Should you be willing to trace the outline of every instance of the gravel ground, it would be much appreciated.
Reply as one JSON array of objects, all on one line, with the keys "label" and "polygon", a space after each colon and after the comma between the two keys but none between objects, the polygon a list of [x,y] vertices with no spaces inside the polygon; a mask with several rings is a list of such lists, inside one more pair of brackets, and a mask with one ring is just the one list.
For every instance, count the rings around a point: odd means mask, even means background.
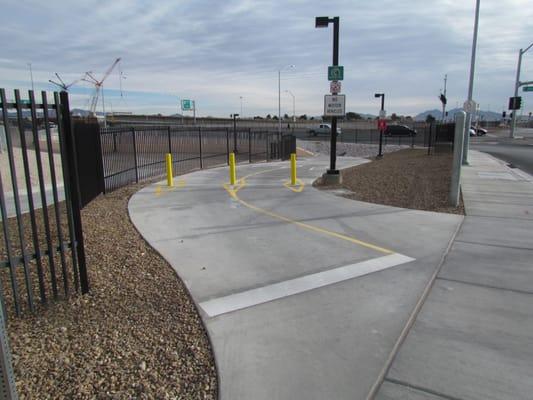
[{"label": "gravel ground", "polygon": [[[374,144],[352,143],[348,143],[338,142],[336,152],[338,156],[364,157],[362,158],[375,157],[378,153],[379,145]],[[328,155],[330,154],[330,143],[327,141],[317,141],[297,140],[297,146],[305,150],[317,153]],[[400,146],[396,145],[383,145],[383,153],[388,153],[397,151],[402,149],[406,149],[410,147],[405,145]]]},{"label": "gravel ground", "polygon": [[[21,399],[215,399],[217,395],[217,376],[209,341],[197,311],[186,289],[173,270],[141,237],[130,222],[127,210],[128,198],[141,187],[132,185],[96,199],[82,211],[91,292],[86,296],[75,295],[40,307],[34,315],[26,312],[19,318],[9,314],[8,329],[18,392]],[[1,283],[7,284],[6,274]]]},{"label": "gravel ground", "polygon": [[462,199],[458,208],[448,206],[448,199],[451,177],[452,153],[438,153],[428,157],[427,150],[415,149],[407,149],[388,154],[381,159],[341,171],[343,180],[342,186],[322,186],[320,180],[315,181],[315,186],[324,189],[336,190],[344,197],[362,201],[406,208],[460,214],[465,214]]}]

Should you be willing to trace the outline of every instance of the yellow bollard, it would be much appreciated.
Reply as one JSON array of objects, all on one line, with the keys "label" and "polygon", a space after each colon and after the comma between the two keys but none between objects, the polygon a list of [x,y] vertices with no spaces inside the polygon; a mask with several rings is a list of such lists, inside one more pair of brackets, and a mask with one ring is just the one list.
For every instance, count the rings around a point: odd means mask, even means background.
[{"label": "yellow bollard", "polygon": [[172,161],[172,154],[168,153],[166,155],[166,161],[167,181],[167,185],[170,187],[174,186],[173,185],[173,180]]},{"label": "yellow bollard", "polygon": [[291,153],[291,185],[294,186],[296,185],[297,176],[296,163],[296,153]]},{"label": "yellow bollard", "polygon": [[229,157],[230,175],[230,183],[231,185],[235,185],[236,183],[236,172],[235,159],[235,155],[234,153],[230,153]]}]

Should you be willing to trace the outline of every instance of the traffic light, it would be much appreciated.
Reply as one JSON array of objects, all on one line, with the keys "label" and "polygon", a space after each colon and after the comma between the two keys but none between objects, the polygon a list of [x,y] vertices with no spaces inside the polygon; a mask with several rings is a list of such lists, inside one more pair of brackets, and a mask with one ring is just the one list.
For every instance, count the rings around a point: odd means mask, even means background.
[{"label": "traffic light", "polygon": [[503,111],[502,114],[502,119],[505,119],[506,117],[506,111]]},{"label": "traffic light", "polygon": [[522,99],[520,96],[515,96],[517,97],[510,97],[509,100],[509,105],[508,109],[511,110],[516,110],[521,109],[521,105]]},{"label": "traffic light", "polygon": [[439,98],[443,105],[446,105],[447,101],[447,100],[444,94],[440,94]]}]

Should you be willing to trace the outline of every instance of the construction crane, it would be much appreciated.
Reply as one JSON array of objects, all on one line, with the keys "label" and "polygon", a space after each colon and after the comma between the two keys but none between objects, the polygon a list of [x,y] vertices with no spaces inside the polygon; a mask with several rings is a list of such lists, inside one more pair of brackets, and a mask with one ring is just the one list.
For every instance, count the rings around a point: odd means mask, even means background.
[{"label": "construction crane", "polygon": [[103,88],[103,84],[118,63],[120,62],[121,58],[117,58],[114,62],[108,69],[100,80],[96,79],[91,71],[85,73],[85,77],[81,79],[94,85],[95,90],[90,100],[89,112],[91,116],[96,117],[96,109],[99,98],[100,92],[102,93],[102,103],[104,118],[104,126],[106,126],[105,110],[104,93]]},{"label": "construction crane", "polygon": [[55,73],[56,76],[60,83],[56,82],[52,80],[49,80],[49,82],[57,86],[63,90],[64,91],[68,91],[69,88],[81,80],[81,78],[74,81],[68,84],[65,84],[65,83],[61,78],[58,73]]}]

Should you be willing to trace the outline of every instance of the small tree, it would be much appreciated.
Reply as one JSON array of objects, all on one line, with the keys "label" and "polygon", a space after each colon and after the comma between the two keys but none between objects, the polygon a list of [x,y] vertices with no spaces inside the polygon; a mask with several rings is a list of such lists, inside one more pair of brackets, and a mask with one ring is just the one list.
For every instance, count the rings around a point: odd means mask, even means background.
[{"label": "small tree", "polygon": [[431,123],[436,121],[436,119],[432,114],[428,114],[426,118],[426,123]]},{"label": "small tree", "polygon": [[284,120],[285,118],[285,120],[290,118],[288,114],[286,112],[283,117]]},{"label": "small tree", "polygon": [[352,112],[348,112],[347,114],[346,112],[346,117],[348,120],[352,120],[361,119],[361,115],[357,114],[359,113]]},{"label": "small tree", "polygon": [[394,121],[398,120],[399,118],[396,113],[392,113],[391,116],[391,120]]},{"label": "small tree", "polygon": [[306,114],[304,114],[300,116],[297,118],[301,120],[306,120],[308,119]]},{"label": "small tree", "polygon": [[272,118],[270,114],[267,114],[266,119],[271,119]]}]

